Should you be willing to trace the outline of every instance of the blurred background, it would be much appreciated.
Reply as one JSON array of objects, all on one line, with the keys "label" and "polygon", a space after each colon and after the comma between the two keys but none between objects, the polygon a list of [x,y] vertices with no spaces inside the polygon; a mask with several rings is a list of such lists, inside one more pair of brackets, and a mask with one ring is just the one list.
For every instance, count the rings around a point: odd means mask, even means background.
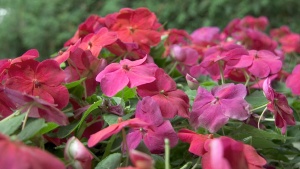
[{"label": "blurred background", "polygon": [[288,25],[293,32],[300,33],[300,0],[226,0],[164,0],[160,1],[144,0],[72,0],[65,1],[59,0],[0,0],[0,58],[11,58],[19,56],[29,49],[36,48],[40,53],[41,60],[47,58],[62,48],[64,42],[73,36],[79,24],[85,20],[91,14],[96,14],[103,16],[118,11],[124,7],[134,8],[141,7],[147,7],[156,14],[160,22],[165,25],[165,28],[173,28],[184,29],[190,33],[197,28],[204,26],[217,26],[222,29],[234,18],[240,18],[247,15],[258,16],[267,16],[270,22],[269,29],[284,25]]}]

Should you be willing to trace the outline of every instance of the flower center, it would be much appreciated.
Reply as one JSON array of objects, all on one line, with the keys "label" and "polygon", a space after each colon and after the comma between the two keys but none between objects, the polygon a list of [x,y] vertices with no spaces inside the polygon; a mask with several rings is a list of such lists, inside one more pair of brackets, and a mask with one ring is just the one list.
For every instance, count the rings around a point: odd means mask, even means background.
[{"label": "flower center", "polygon": [[34,79],[33,82],[35,88],[39,88],[41,85],[41,83],[36,79]]},{"label": "flower center", "polygon": [[210,103],[215,104],[219,101],[219,100],[218,96],[217,98],[216,96],[215,99]]},{"label": "flower center", "polygon": [[127,66],[129,65],[123,65],[122,68],[128,71],[131,69]]}]

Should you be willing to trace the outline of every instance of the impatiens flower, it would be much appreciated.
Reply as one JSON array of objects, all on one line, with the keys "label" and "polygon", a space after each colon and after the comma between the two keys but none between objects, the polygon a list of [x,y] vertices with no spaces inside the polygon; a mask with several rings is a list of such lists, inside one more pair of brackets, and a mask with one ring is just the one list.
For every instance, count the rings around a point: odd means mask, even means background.
[{"label": "impatiens flower", "polygon": [[[270,75],[278,73],[281,70],[282,66],[282,62],[280,59],[280,57],[271,52],[267,50],[262,50],[258,51],[254,50],[250,50],[249,52],[249,56],[243,58],[243,62],[247,62],[250,63],[250,64],[247,69],[250,73],[256,77],[260,78],[264,78]],[[244,67],[244,64],[239,63],[235,65],[236,68],[240,68]]]},{"label": "impatiens flower", "polygon": [[97,143],[102,141],[106,139],[112,135],[113,135],[121,131],[123,128],[128,126],[133,128],[137,127],[136,128],[149,126],[151,125],[137,118],[133,118],[128,120],[119,122],[120,123],[113,124],[102,130],[101,130],[94,134],[90,136],[89,140],[88,141],[88,146],[91,147],[95,146]]},{"label": "impatiens flower", "polygon": [[1,83],[0,84],[0,121],[3,118],[8,116],[14,112],[12,111],[16,109],[16,107],[13,101],[4,93],[4,89]]},{"label": "impatiens flower", "polygon": [[62,161],[61,161],[51,154],[38,148],[34,147],[30,147],[25,145],[21,142],[17,141],[12,141],[6,136],[0,133],[0,147],[1,151],[0,166],[1,169],[42,169],[40,168],[47,169],[65,169],[65,167]]},{"label": "impatiens flower", "polygon": [[140,8],[133,10],[134,9],[124,8],[120,10],[120,11],[116,16],[115,20],[112,24],[108,25],[108,28],[112,31],[118,32],[118,36],[120,40],[127,43],[131,43],[134,42],[140,44],[138,45],[147,46],[153,46],[157,45],[160,41],[160,37],[161,33],[156,30],[160,27],[160,26],[154,13],[150,11],[146,8]]},{"label": "impatiens flower", "polygon": [[199,45],[205,46],[209,45],[212,46],[216,45],[216,44],[220,39],[219,35],[220,29],[217,27],[202,27],[196,30],[191,34],[192,40],[193,43]]},{"label": "impatiens flower", "polygon": [[109,32],[107,28],[103,27],[98,32],[89,34],[83,38],[79,47],[80,48],[84,50],[90,50],[92,53],[94,57],[98,57],[99,54],[102,48],[113,43],[117,40],[118,37],[116,33],[114,32]]},{"label": "impatiens flower", "polygon": [[167,57],[169,55],[170,51],[170,46],[175,45],[173,44],[182,45],[188,45],[191,38],[189,34],[185,30],[173,29],[169,29],[165,31],[162,37],[167,36],[164,42],[165,51],[164,52],[163,57]]},{"label": "impatiens flower", "polygon": [[187,129],[182,129],[178,131],[178,135],[179,139],[183,142],[186,142],[190,144],[189,151],[190,152],[198,156],[203,156],[206,152],[207,154],[207,150],[205,150],[205,143],[206,145],[209,141],[209,140],[213,139],[213,135],[211,134],[207,135],[203,135],[199,134]]},{"label": "impatiens flower", "polygon": [[262,169],[265,164],[266,164],[266,160],[259,155],[258,155],[256,151],[253,147],[234,140],[228,137],[224,136],[222,136],[222,137],[211,140],[210,143],[205,145],[205,149],[209,152],[202,156],[202,165],[203,169],[219,169],[221,165],[223,169],[257,169],[261,168]]},{"label": "impatiens flower", "polygon": [[144,121],[151,124],[151,129],[149,126],[137,128],[131,128],[131,129],[127,136],[127,143],[129,149],[135,149],[139,144],[143,140],[146,146],[150,151],[152,153],[162,153],[164,150],[164,139],[167,138],[170,140],[170,147],[174,147],[178,141],[178,137],[171,124],[168,120],[164,120],[161,113],[158,105],[155,100],[148,96],[142,99],[144,100],[138,102],[136,110],[135,117]]},{"label": "impatiens flower", "polygon": [[263,91],[267,99],[270,101],[267,106],[268,110],[269,110],[274,114],[275,118],[275,125],[279,128],[281,128],[282,135],[286,133],[287,125],[295,125],[295,120],[293,115],[293,111],[289,106],[286,98],[283,94],[275,92],[270,83],[271,83],[269,78],[268,78],[264,81],[263,86]]},{"label": "impatiens flower", "polygon": [[158,103],[163,117],[168,118],[172,118],[176,116],[177,115],[187,118],[189,113],[189,99],[187,95],[182,91],[178,89],[177,89],[175,81],[167,74],[163,71],[165,70],[158,68],[155,74],[155,81],[151,83],[145,84],[137,87],[137,92],[139,96],[143,97],[150,96]]},{"label": "impatiens flower", "polygon": [[109,65],[102,71],[97,75],[96,80],[96,81],[100,82],[100,85],[102,90],[105,95],[109,96],[113,96],[118,92],[122,90],[125,86],[127,86],[131,88],[139,86],[148,83],[153,82],[155,79],[155,72],[157,68],[156,64],[150,63],[145,63],[147,56],[142,59],[136,60],[137,61],[132,61],[125,59],[120,61],[120,63],[112,63]]},{"label": "impatiens flower", "polygon": [[292,72],[288,77],[286,80],[286,86],[291,89],[292,93],[296,95],[300,95],[300,80],[299,82],[300,76],[300,64],[296,65],[298,66],[295,66]]},{"label": "impatiens flower", "polygon": [[192,107],[192,111],[190,115],[190,120],[191,124],[194,128],[203,127],[207,129],[212,133],[216,132],[223,126],[228,122],[229,118],[236,119],[241,121],[247,119],[249,115],[249,105],[244,99],[247,93],[245,85],[239,84],[226,84],[224,85],[215,87],[209,92],[203,88],[199,86],[197,93],[194,103]]},{"label": "impatiens flower", "polygon": [[[60,125],[66,125],[69,123],[67,117],[63,112],[56,108],[56,105],[50,103],[46,101],[35,96],[29,95],[25,93],[22,93],[18,91],[7,88],[1,88],[1,85],[0,88],[0,94],[2,89],[3,90],[3,94],[10,100],[11,100],[15,107],[14,111],[15,110],[17,109],[22,113],[28,113],[28,117],[40,118],[44,118],[46,121],[50,122],[54,122]],[[5,114],[3,115],[7,115],[9,114]]]},{"label": "impatiens flower", "polygon": [[59,66],[57,62],[53,60],[45,60],[40,62],[33,60],[28,60],[22,62],[16,63],[11,66],[8,71],[8,77],[5,83],[6,87],[35,96],[37,96],[42,99],[48,102],[53,104],[57,104],[57,108],[61,109],[61,108],[65,107],[68,103],[69,95],[68,91],[66,87],[62,85],[65,79],[65,75],[63,71]]},{"label": "impatiens flower", "polygon": [[295,33],[291,33],[287,35],[286,35],[279,39],[279,43],[280,42],[282,46],[282,50],[286,53],[290,53],[295,52],[300,53],[300,34]]},{"label": "impatiens flower", "polygon": [[91,164],[93,157],[89,151],[77,138],[73,136],[67,141],[64,154],[65,158],[66,159],[72,161],[72,167],[69,168],[72,169],[91,169]]},{"label": "impatiens flower", "polygon": [[122,167],[117,169],[154,169],[154,165],[155,161],[152,158],[152,157],[147,154],[141,152],[133,149],[129,151],[129,156],[132,163],[134,167]]}]

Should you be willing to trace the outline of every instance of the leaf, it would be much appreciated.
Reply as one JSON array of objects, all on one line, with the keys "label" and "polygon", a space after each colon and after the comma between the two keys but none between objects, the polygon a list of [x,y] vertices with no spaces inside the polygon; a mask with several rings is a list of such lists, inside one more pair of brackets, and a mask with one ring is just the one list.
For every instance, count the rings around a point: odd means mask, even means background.
[{"label": "leaf", "polygon": [[59,127],[59,129],[57,133],[57,137],[60,138],[64,138],[73,132],[77,127],[79,123],[79,122],[80,121],[76,122],[70,124],[66,126],[63,126]]},{"label": "leaf", "polygon": [[279,146],[272,142],[272,140],[280,140],[282,141],[286,139],[285,137],[277,133],[271,131],[267,131],[261,130],[246,124],[242,124],[240,127],[236,128],[232,127],[231,130],[230,136],[237,140],[244,140],[247,142],[248,142],[250,137],[251,137],[252,141],[251,140],[253,146],[257,148],[273,148],[277,146]]},{"label": "leaf", "polygon": [[82,82],[87,78],[82,78],[82,79],[75,81],[74,81],[70,83],[65,84],[66,88],[69,89],[73,88],[82,84]]},{"label": "leaf", "polygon": [[98,101],[93,103],[83,114],[82,118],[81,118],[79,123],[78,124],[78,128],[80,128],[82,124],[90,113],[94,110],[98,108],[98,107],[102,102],[102,100],[98,100]]},{"label": "leaf", "polygon": [[26,125],[24,129],[17,135],[18,138],[23,141],[28,139],[32,137],[36,134],[44,127],[45,127],[45,120],[43,119],[36,119],[32,120],[28,120]]},{"label": "leaf", "polygon": [[[266,104],[269,102],[264,95],[262,91],[256,91],[252,93],[245,98],[246,101],[250,104],[251,104],[253,109]],[[260,110],[259,108],[258,110]]]},{"label": "leaf", "polygon": [[155,154],[151,154],[151,157],[154,159],[155,163],[155,168],[158,169],[164,169],[165,167],[165,162],[164,158],[160,156]]},{"label": "leaf", "polygon": [[13,117],[9,117],[8,119],[8,117],[0,121],[0,132],[6,135],[10,135],[14,133],[19,127],[22,123],[23,120],[25,116],[24,112],[23,114],[15,115]]},{"label": "leaf", "polygon": [[39,132],[40,135],[45,134],[57,128],[58,126],[59,128],[59,125],[55,123],[51,122],[48,123],[47,124],[46,122],[45,127],[42,128]]},{"label": "leaf", "polygon": [[122,155],[119,153],[114,153],[110,155],[103,160],[99,162],[95,168],[96,169],[114,169],[120,166],[121,159]]},{"label": "leaf", "polygon": [[132,98],[135,98],[136,96],[136,89],[134,88],[130,88],[126,86],[124,89],[117,93],[114,97],[118,97],[122,98],[125,102]]},{"label": "leaf", "polygon": [[106,123],[108,123],[108,125],[111,125],[117,123],[118,121],[119,116],[112,114],[105,114],[104,113],[103,118]]}]

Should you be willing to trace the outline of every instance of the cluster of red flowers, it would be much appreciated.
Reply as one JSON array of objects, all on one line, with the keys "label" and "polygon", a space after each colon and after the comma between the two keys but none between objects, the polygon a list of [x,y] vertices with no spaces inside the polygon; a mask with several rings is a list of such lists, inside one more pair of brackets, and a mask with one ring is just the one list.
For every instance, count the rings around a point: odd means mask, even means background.
[{"label": "cluster of red flowers", "polygon": [[[300,53],[300,35],[292,32],[285,26],[271,30],[270,36],[264,32],[268,24],[268,19],[264,17],[256,18],[249,16],[231,21],[223,31],[216,27],[202,27],[190,34],[183,30],[173,29],[165,30],[158,20],[154,13],[145,8],[131,9],[125,8],[117,12],[103,17],[92,15],[80,24],[74,36],[65,43],[64,48],[53,58],[40,62],[35,59],[39,56],[38,51],[33,49],[28,51],[18,58],[0,60],[0,119],[10,118],[14,112],[26,113],[26,117],[37,118],[42,118],[49,122],[54,122],[61,126],[80,121],[85,121],[90,124],[79,136],[87,138],[89,147],[93,147],[110,137],[122,131],[123,137],[122,148],[123,152],[128,152],[135,167],[127,167],[142,169],[153,168],[154,163],[151,157],[134,150],[143,142],[151,153],[160,154],[164,152],[164,140],[168,137],[171,147],[175,147],[180,140],[190,144],[189,151],[194,154],[203,158],[201,163],[204,169],[231,168],[262,168],[267,162],[253,147],[226,136],[215,138],[211,135],[203,135],[184,128],[190,128],[196,131],[201,127],[212,133],[216,133],[232,119],[243,122],[253,116],[252,105],[244,99],[253,90],[263,90],[268,102],[265,106],[275,117],[275,124],[284,135],[287,130],[287,125],[295,125],[293,111],[289,106],[285,95],[274,91],[271,85],[271,80],[279,80],[286,82],[286,86],[296,95],[300,95],[300,65],[296,66],[291,74],[283,70],[285,56],[291,53]],[[0,138],[0,148],[8,155],[0,158],[0,168],[64,168],[62,162],[45,152],[37,148],[29,147],[17,141],[12,141],[1,133]],[[45,139],[58,145],[68,140],[65,150],[65,160],[71,163],[69,167],[89,169],[92,165],[93,157],[76,137],[64,137],[65,140],[45,135]],[[112,98],[128,88],[134,91],[138,100],[130,117],[121,118],[129,114],[121,104],[112,104]],[[107,126],[100,114],[87,117],[81,114],[86,111],[95,98],[102,101],[102,105],[98,105],[100,110],[111,112],[120,116],[119,121]],[[198,88],[195,98],[189,98],[182,87],[178,86],[171,75],[175,68],[187,81],[186,86],[190,86],[192,90]],[[214,87],[209,91],[199,84],[197,80],[206,75],[221,84]],[[77,97],[65,85],[79,81],[83,87],[83,94]],[[187,121],[189,125],[184,126],[178,131],[172,123],[178,118]],[[153,55],[150,50],[163,45],[165,50],[158,56]],[[18,166],[12,163],[14,154],[21,154],[22,163]],[[62,110],[67,107],[71,108],[74,114],[68,117]],[[156,63],[157,59],[164,59],[169,65],[164,67]],[[126,127],[130,128],[128,134],[124,133]],[[220,164],[213,163],[217,159]],[[166,69],[171,70],[167,74]]]}]

